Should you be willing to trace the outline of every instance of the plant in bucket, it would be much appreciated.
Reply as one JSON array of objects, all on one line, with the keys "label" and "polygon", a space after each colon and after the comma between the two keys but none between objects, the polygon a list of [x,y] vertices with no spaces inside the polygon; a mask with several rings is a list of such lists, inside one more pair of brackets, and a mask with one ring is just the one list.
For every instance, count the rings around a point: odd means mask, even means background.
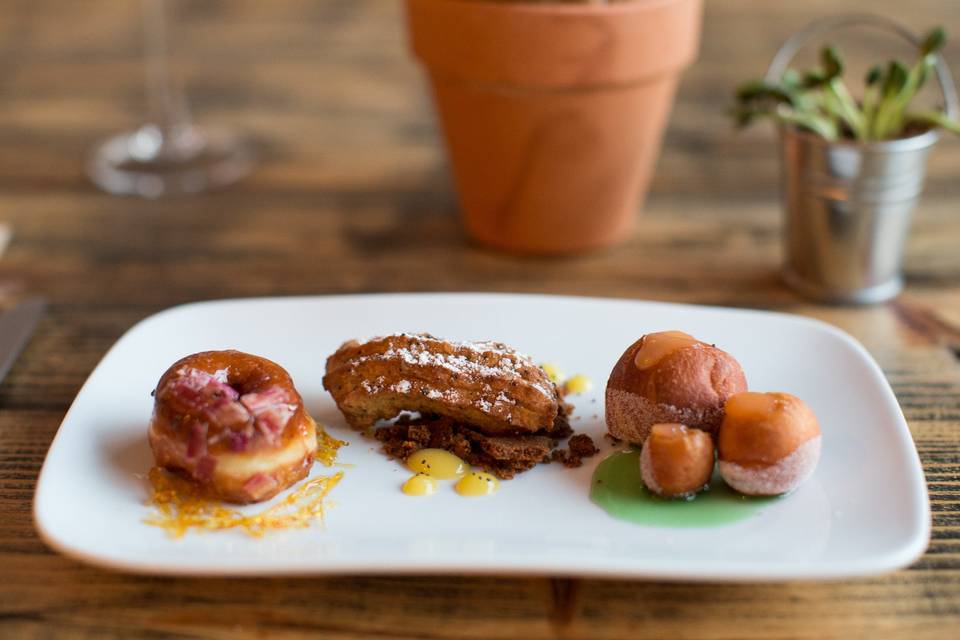
[{"label": "plant in bucket", "polygon": [[[738,89],[733,114],[740,127],[767,116],[780,124],[782,192],[786,220],[784,279],[799,292],[825,302],[864,304],[882,302],[895,296],[903,289],[902,258],[912,212],[922,192],[927,154],[937,140],[940,127],[959,134],[957,98],[952,77],[939,53],[945,42],[945,32],[938,27],[919,39],[898,23],[878,16],[858,15],[827,19],[813,24],[791,37],[775,56],[764,79],[747,83]],[[916,49],[916,59],[908,65],[896,60],[869,69],[860,100],[854,98],[843,80],[844,66],[835,46],[822,48],[819,68],[801,73],[787,67],[797,52],[811,40],[836,30],[856,26],[878,27],[903,37]],[[935,74],[946,103],[946,108],[914,109],[914,99],[930,76]]]},{"label": "plant in bucket", "polygon": [[646,192],[681,71],[695,59],[698,50],[702,0],[629,0],[606,2],[459,0],[405,0],[411,48],[427,70],[455,181],[465,228],[472,239],[486,246],[522,253],[571,254],[611,245],[626,236]]}]

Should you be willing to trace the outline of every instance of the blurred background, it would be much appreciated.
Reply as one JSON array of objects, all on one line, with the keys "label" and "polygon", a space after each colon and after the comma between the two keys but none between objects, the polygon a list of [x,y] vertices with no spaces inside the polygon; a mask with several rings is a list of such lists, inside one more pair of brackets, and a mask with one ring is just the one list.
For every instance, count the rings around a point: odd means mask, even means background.
[{"label": "blurred background", "polygon": [[[813,19],[866,10],[896,19],[919,33],[941,23],[950,35],[943,55],[956,72],[960,67],[960,2],[951,0],[706,0],[700,56],[684,73],[643,213],[627,240],[609,249],[566,258],[520,257],[479,248],[466,238],[425,75],[408,51],[400,0],[169,0],[171,64],[182,77],[196,122],[234,128],[252,138],[259,158],[250,176],[220,191],[156,200],[106,195],[88,180],[84,164],[97,142],[143,123],[147,115],[141,3],[135,0],[4,0],[0,14],[0,226],[10,225],[9,247],[0,228],[0,310],[30,295],[45,295],[51,305],[28,347],[0,388],[0,556],[9,561],[9,578],[0,589],[0,617],[18,637],[64,630],[84,637],[113,624],[116,638],[167,632],[222,637],[233,624],[249,624],[249,634],[308,629],[355,637],[365,634],[435,636],[441,625],[492,637],[554,637],[577,614],[577,632],[633,637],[738,637],[944,637],[960,618],[957,425],[960,420],[960,211],[960,139],[945,133],[930,156],[927,183],[906,248],[906,292],[892,304],[869,307],[829,307],[806,300],[783,285],[778,148],[775,129],[768,122],[737,133],[728,114],[737,85],[763,74],[780,43]],[[830,584],[691,586],[567,580],[447,579],[417,587],[392,579],[201,582],[128,577],[86,568],[53,555],[34,534],[29,508],[38,471],[57,426],[88,374],[115,340],[139,320],[171,305],[213,298],[392,291],[505,291],[595,295],[783,310],[821,318],[851,332],[881,362],[913,430],[934,500],[934,537],[929,553],[911,570],[878,580]],[[857,29],[836,39],[857,81],[869,63],[912,52],[883,34]]]},{"label": "blurred background", "polygon": [[[563,280],[573,268],[579,274],[564,287],[569,293],[599,293],[689,300],[683,277],[713,278],[717,287],[740,290],[731,301],[729,290],[716,298],[739,304],[788,304],[795,298],[780,287],[752,285],[776,279],[778,170],[774,127],[760,126],[736,134],[726,113],[736,84],[761,74],[783,39],[812,19],[842,11],[872,11],[894,17],[920,32],[939,22],[960,38],[960,6],[940,0],[827,1],[708,0],[700,58],[684,75],[644,214],[630,242],[605,253],[563,262],[514,261],[466,247],[455,213],[456,203],[424,76],[407,51],[400,3],[378,0],[170,1],[172,62],[182,75],[197,122],[228,125],[248,133],[257,143],[260,161],[250,177],[220,193],[151,202],[102,195],[86,180],[82,163],[93,145],[106,136],[138,125],[146,114],[140,3],[93,0],[82,2],[6,1],[0,24],[0,217],[15,224],[15,241],[4,267],[42,257],[29,273],[30,285],[64,300],[79,295],[85,281],[71,277],[93,260],[111,263],[95,286],[113,286],[151,307],[209,295],[214,276],[226,295],[330,292],[320,275],[329,267],[349,274],[351,261],[364,261],[363,275],[340,279],[335,288],[353,291],[396,289],[485,289],[495,279],[499,289],[535,290],[542,275]],[[922,288],[960,269],[954,238],[937,232],[945,216],[955,216],[955,206],[941,200],[956,181],[959,142],[946,135],[930,161],[928,186],[907,252],[909,282]],[[683,226],[687,217],[703,215],[704,195],[723,205],[676,242],[742,244],[749,252],[726,252],[723,273],[670,267],[670,247],[646,247],[666,225]],[[96,248],[122,246],[154,261],[156,277],[168,284],[136,292],[121,284],[130,274],[121,256]],[[888,51],[905,50],[883,34],[855,31],[844,37],[842,49],[853,67]],[[311,256],[295,264],[319,274],[314,289],[304,277],[287,282],[283,264],[297,253]],[[205,265],[240,257],[239,272],[229,283]],[[390,256],[417,245],[423,267],[408,263],[397,270]],[[945,58],[960,69],[960,42],[948,42]],[[620,265],[614,272],[599,268],[597,283],[590,271],[607,260]],[[696,302],[713,302],[709,287],[697,286]],[[346,207],[351,215],[333,218],[329,212]],[[758,244],[745,235],[769,239]]]}]

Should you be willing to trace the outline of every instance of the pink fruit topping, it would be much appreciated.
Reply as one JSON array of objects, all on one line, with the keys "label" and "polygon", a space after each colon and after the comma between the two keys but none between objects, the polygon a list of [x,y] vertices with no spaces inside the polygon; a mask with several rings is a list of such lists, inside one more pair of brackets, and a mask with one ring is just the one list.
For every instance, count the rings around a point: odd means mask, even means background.
[{"label": "pink fruit topping", "polygon": [[278,386],[273,386],[261,392],[245,394],[240,398],[240,402],[246,407],[253,416],[257,427],[268,441],[274,441],[282,431],[294,413],[296,406],[284,389]]},{"label": "pink fruit topping", "polygon": [[277,485],[276,479],[272,476],[261,473],[257,473],[249,478],[243,485],[243,489],[249,494],[252,499],[256,500],[270,493]]}]

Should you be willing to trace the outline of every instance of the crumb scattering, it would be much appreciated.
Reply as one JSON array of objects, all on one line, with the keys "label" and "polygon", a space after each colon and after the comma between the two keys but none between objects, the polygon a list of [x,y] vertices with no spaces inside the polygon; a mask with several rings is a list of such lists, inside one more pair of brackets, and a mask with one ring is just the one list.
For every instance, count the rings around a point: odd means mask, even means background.
[{"label": "crumb scattering", "polygon": [[550,456],[550,461],[560,462],[569,468],[581,467],[584,458],[587,458],[597,454],[599,450],[595,445],[591,437],[585,434],[576,434],[569,438],[567,445],[567,449],[558,449],[552,452]]},{"label": "crumb scattering", "polygon": [[[487,471],[504,480],[510,479],[540,463],[561,462],[568,467],[580,467],[583,459],[599,453],[592,439],[584,434],[574,434],[565,420],[547,435],[541,434],[507,437],[496,437],[484,435],[464,424],[440,416],[402,416],[394,424],[377,429],[373,434],[382,444],[383,451],[390,457],[402,460],[423,449],[445,449],[473,466]],[[562,439],[569,436],[566,450],[555,450]]]},{"label": "crumb scattering", "polygon": [[433,448],[446,450],[473,466],[490,472],[502,479],[508,479],[531,468],[548,456],[554,441],[551,436],[564,436],[570,433],[569,427],[564,424],[564,431],[551,430],[550,435],[531,435],[504,437],[488,436],[466,425],[451,419],[439,416],[402,416],[392,425],[381,427],[374,432],[374,437],[382,443],[383,452],[391,458],[406,460],[412,454],[422,449]]}]

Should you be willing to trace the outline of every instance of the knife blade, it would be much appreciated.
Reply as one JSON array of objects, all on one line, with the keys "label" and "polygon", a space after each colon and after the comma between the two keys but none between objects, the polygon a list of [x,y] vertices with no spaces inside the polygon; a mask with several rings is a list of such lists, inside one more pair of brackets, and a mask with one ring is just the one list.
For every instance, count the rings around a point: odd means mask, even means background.
[{"label": "knife blade", "polygon": [[1,383],[18,356],[29,340],[46,307],[46,300],[41,297],[33,297],[27,299],[8,311],[0,315],[0,381]]}]

